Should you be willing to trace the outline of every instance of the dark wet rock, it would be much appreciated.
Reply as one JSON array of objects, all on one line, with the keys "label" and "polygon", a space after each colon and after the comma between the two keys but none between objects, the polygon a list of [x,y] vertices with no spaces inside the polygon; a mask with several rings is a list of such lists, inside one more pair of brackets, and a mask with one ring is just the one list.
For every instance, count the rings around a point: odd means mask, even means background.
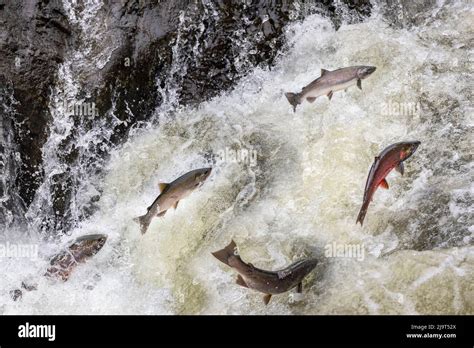
[{"label": "dark wet rock", "polygon": [[62,7],[62,1],[28,1],[24,2],[8,1],[0,1],[0,75],[5,83],[12,83],[14,97],[18,102],[15,113],[6,116],[16,118],[12,122],[14,129],[14,141],[21,156],[21,167],[16,178],[20,196],[27,206],[31,201],[35,191],[41,181],[41,175],[36,175],[41,169],[41,148],[47,138],[47,126],[50,119],[50,114],[48,108],[50,90],[55,81],[58,63],[62,62],[65,50],[72,39],[72,33]]},{"label": "dark wet rock", "polygon": [[14,179],[16,177],[21,164],[18,148],[14,141],[14,137],[13,124],[15,112],[15,108],[18,104],[13,97],[13,88],[11,84],[6,82],[0,75],[0,225],[2,230],[7,229],[13,225],[25,225],[24,215],[26,208],[21,198],[18,194],[18,186]]}]

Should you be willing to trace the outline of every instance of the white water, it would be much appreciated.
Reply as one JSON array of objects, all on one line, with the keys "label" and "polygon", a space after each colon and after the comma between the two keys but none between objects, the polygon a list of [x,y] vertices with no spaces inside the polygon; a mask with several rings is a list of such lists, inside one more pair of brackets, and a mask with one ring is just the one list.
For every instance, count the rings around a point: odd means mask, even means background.
[{"label": "white water", "polygon": [[[39,260],[2,260],[0,313],[69,314],[135,313],[152,314],[374,314],[474,313],[473,279],[474,259],[473,234],[472,133],[471,79],[472,63],[468,46],[473,37],[473,13],[467,1],[440,7],[426,26],[410,30],[390,28],[376,13],[362,24],[344,25],[336,32],[327,19],[314,15],[290,26],[286,34],[290,44],[271,71],[256,69],[244,77],[235,89],[195,108],[180,108],[169,114],[157,109],[160,124],[136,131],[124,145],[113,152],[104,181],[99,211],[72,232],[73,236],[91,233],[106,233],[109,238],[104,248],[93,260],[79,267],[68,282],[58,283],[39,278],[39,290],[25,294],[21,301],[12,302],[7,293],[23,279],[41,273],[49,254],[59,247],[55,244],[42,245]],[[299,258],[314,253],[321,256],[321,263],[304,284],[304,297],[296,301],[291,293],[275,296],[265,307],[260,294],[236,285],[234,272],[214,259],[210,253],[225,246],[232,238],[238,243],[243,259],[265,269],[278,269]],[[212,175],[201,189],[180,203],[177,210],[168,212],[164,219],[156,219],[143,237],[132,218],[142,214],[157,194],[157,183],[172,180],[186,171],[213,163],[211,156],[226,148],[257,150],[257,166],[216,161]],[[377,190],[363,228],[355,224],[367,173],[374,156],[392,142],[417,139],[423,143],[406,165],[405,177],[393,172],[389,177],[390,191]],[[320,70],[360,64],[375,65],[378,71],[362,83],[363,91],[354,88],[334,94],[331,103],[325,98],[301,105],[295,115],[282,92],[298,90],[319,75]],[[323,247],[332,242],[340,244],[365,244],[365,259],[324,258]],[[405,115],[386,114],[382,108],[389,103],[421,103],[420,113]]]}]

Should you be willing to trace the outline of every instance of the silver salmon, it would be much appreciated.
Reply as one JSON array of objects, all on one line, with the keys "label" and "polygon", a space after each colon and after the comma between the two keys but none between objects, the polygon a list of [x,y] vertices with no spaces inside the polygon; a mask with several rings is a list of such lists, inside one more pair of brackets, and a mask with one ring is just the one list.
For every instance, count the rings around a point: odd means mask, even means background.
[{"label": "silver salmon", "polygon": [[240,274],[237,277],[236,283],[241,286],[256,290],[265,294],[263,299],[265,304],[268,304],[272,295],[286,292],[296,287],[299,294],[303,291],[302,283],[303,279],[315,268],[318,262],[316,258],[310,258],[297,261],[285,268],[277,271],[269,271],[260,269],[249,263],[244,262],[237,253],[235,242],[232,240],[229,245],[222,249],[211,254],[220,261],[234,269]]},{"label": "silver salmon", "polygon": [[321,69],[321,76],[303,88],[301,92],[297,93],[286,92],[285,95],[291,105],[293,106],[294,112],[296,112],[296,107],[305,100],[311,103],[315,101],[317,97],[325,95],[331,100],[334,92],[341,90],[345,90],[354,85],[357,85],[361,90],[362,88],[361,80],[366,78],[372,74],[376,69],[376,67],[370,66],[355,66],[351,67],[342,68],[332,71]]}]

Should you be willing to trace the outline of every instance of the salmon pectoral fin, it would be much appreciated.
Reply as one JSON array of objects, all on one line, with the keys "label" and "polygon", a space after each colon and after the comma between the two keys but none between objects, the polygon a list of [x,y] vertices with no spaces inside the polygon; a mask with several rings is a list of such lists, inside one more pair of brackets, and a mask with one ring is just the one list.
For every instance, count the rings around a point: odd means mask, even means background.
[{"label": "salmon pectoral fin", "polygon": [[297,289],[297,293],[302,293],[303,287],[303,285],[301,281],[299,284],[298,282]]},{"label": "salmon pectoral fin", "polygon": [[269,301],[270,302],[272,295],[270,294],[266,294],[265,296],[264,294],[263,300],[265,305],[268,305]]},{"label": "salmon pectoral fin", "polygon": [[157,214],[157,217],[162,217],[166,214],[167,210],[165,210]]},{"label": "salmon pectoral fin", "polygon": [[167,188],[165,187],[169,186],[169,183],[159,183],[158,185],[160,193],[161,192],[162,192]]},{"label": "salmon pectoral fin", "polygon": [[357,87],[361,90],[362,90],[361,79],[358,79],[357,82]]},{"label": "salmon pectoral fin", "polygon": [[333,95],[333,91],[330,91],[327,95],[328,99],[331,100]]},{"label": "salmon pectoral fin", "polygon": [[174,209],[176,209],[178,205],[179,201],[180,200],[176,201],[174,205],[173,204]]},{"label": "salmon pectoral fin", "polygon": [[387,181],[385,180],[387,179],[382,179],[382,180],[379,185],[381,187],[385,189],[389,189],[389,186]]},{"label": "salmon pectoral fin", "polygon": [[236,284],[237,284],[244,287],[248,288],[248,286],[245,281],[241,275],[238,275],[236,280]]},{"label": "salmon pectoral fin", "polygon": [[308,97],[306,98],[309,103],[313,103],[316,99],[316,97]]},{"label": "salmon pectoral fin", "polygon": [[395,167],[397,168],[395,168],[397,172],[398,172],[402,175],[404,175],[404,166],[403,162],[401,162]]}]

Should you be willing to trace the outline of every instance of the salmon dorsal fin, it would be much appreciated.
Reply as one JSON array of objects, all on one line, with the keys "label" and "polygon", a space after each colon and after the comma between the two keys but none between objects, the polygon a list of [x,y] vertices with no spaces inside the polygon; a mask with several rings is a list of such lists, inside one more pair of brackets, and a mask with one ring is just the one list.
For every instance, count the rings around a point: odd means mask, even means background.
[{"label": "salmon dorsal fin", "polygon": [[327,73],[329,72],[329,71],[325,69],[321,69],[321,76],[323,76]]},{"label": "salmon dorsal fin", "polygon": [[159,183],[158,185],[160,193],[164,191],[169,185],[169,183]]}]

